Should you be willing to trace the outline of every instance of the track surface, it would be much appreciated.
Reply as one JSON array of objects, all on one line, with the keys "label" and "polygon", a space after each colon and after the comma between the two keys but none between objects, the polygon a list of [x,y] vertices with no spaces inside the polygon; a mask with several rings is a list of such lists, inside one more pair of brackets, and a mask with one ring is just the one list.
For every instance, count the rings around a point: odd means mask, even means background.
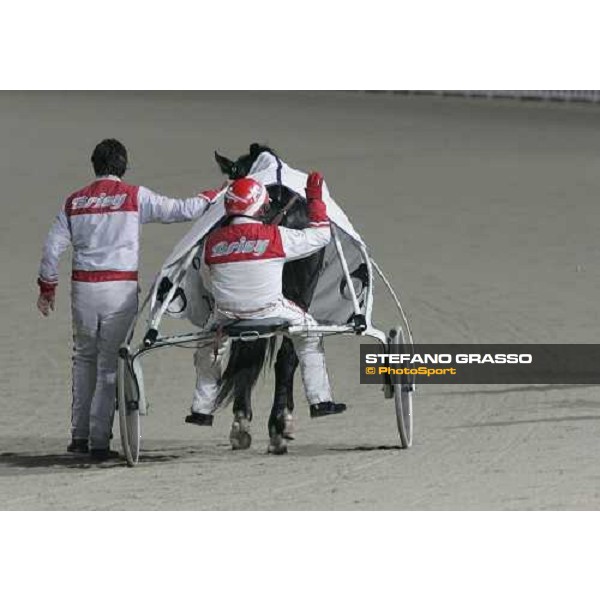
[{"label": "track surface", "polygon": [[[596,509],[600,507],[600,472],[597,465],[600,406],[597,387],[422,386],[415,407],[416,439],[412,451],[399,451],[392,406],[375,387],[358,384],[358,343],[326,342],[336,398],[351,405],[346,415],[312,422],[298,388],[298,438],[287,457],[265,455],[271,380],[267,379],[257,391],[253,448],[236,454],[228,449],[229,411],[220,414],[212,431],[184,425],[194,378],[190,353],[175,349],[148,360],[146,374],[153,412],[145,421],[145,455],[138,468],[128,469],[119,461],[93,467],[65,454],[70,408],[70,328],[68,259],[64,259],[56,313],[46,321],[35,312],[37,262],[44,236],[64,196],[89,178],[89,154],[101,137],[118,136],[129,147],[132,165],[129,180],[171,195],[185,195],[221,181],[211,156],[214,149],[236,156],[252,141],[267,141],[289,162],[307,170],[318,167],[402,295],[419,342],[597,342],[600,317],[600,113],[596,107],[342,93],[52,94],[0,93],[0,171],[3,190],[1,222],[2,282],[0,297],[0,509]],[[148,226],[143,233],[142,271],[144,287],[187,225]],[[376,317],[385,328],[395,324],[391,307],[382,303]]]}]

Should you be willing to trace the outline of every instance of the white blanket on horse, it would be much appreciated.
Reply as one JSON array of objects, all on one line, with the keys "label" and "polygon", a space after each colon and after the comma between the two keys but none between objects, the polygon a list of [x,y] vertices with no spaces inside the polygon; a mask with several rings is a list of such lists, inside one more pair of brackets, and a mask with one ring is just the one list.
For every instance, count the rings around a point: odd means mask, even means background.
[{"label": "white blanket on horse", "polygon": [[[195,223],[189,232],[177,245],[165,262],[157,278],[154,292],[164,276],[176,282],[177,276],[192,257],[191,252],[196,258],[187,270],[182,286],[186,301],[176,300],[166,313],[172,316],[188,319],[198,326],[203,326],[209,316],[212,304],[210,296],[203,284],[198,267],[203,238],[224,216],[223,202],[218,201],[211,206],[207,213]],[[317,321],[340,324],[346,323],[354,311],[351,297],[348,293],[341,265],[333,241],[326,247],[324,261],[310,311]],[[336,228],[351,274],[365,264],[366,246],[338,204],[334,201],[325,184],[324,189],[324,199],[332,226]],[[267,185],[280,183],[304,197],[307,174],[291,167],[269,152],[263,152],[256,160],[249,172],[250,176]],[[364,277],[352,279],[361,304],[367,291]]]}]

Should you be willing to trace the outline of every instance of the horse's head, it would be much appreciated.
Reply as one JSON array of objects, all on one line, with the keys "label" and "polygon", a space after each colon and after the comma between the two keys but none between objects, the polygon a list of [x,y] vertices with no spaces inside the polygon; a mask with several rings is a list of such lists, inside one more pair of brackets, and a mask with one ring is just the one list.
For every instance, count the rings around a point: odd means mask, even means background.
[{"label": "horse's head", "polygon": [[226,175],[230,179],[238,179],[247,176],[252,166],[258,157],[263,152],[268,152],[276,156],[275,151],[264,144],[254,143],[250,145],[248,153],[241,156],[235,161],[228,158],[215,151],[215,159],[222,173]]},{"label": "horse's head", "polygon": [[[264,218],[269,223],[279,215],[279,223],[289,228],[300,229],[308,226],[308,220],[305,202],[303,198],[285,186],[277,183],[266,185],[271,201]],[[235,161],[215,152],[215,158],[222,172],[230,179],[239,179],[248,175],[251,168],[261,153],[268,152],[277,158],[276,152],[271,148],[263,144],[252,143],[249,148],[249,152],[241,156]],[[292,197],[299,197],[302,201],[289,203]]]}]

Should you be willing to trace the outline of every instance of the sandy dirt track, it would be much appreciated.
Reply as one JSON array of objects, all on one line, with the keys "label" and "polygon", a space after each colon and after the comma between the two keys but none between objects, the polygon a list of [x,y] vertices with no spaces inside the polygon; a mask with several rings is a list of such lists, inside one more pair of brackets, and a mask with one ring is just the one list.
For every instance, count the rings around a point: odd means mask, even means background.
[{"label": "sandy dirt track", "polygon": [[[0,509],[596,509],[600,507],[600,472],[597,461],[600,426],[600,400],[597,386],[422,386],[415,406],[415,446],[409,451],[399,451],[393,407],[375,387],[358,384],[358,342],[329,340],[326,347],[336,398],[350,405],[346,415],[312,422],[298,387],[298,438],[285,457],[266,456],[266,423],[272,382],[267,379],[257,388],[253,448],[234,454],[228,448],[229,410],[220,414],[212,431],[184,425],[194,378],[190,353],[176,349],[149,357],[145,365],[152,413],[145,421],[144,460],[135,470],[119,462],[91,467],[66,454],[70,408],[70,358],[69,259],[63,259],[56,314],[46,321],[35,310],[37,268],[43,238],[64,196],[90,178],[89,156],[95,143],[106,136],[120,137],[129,148],[132,167],[128,179],[170,195],[186,195],[221,181],[211,153],[215,149],[237,156],[253,141],[268,141],[287,161],[304,169],[318,168],[402,295],[418,342],[597,343],[600,319],[600,112],[597,107],[347,93],[1,93],[0,98],[0,175],[2,180],[0,331]],[[145,290],[154,272],[188,225],[147,225],[142,236],[142,284]],[[394,324],[392,306],[381,304],[375,320],[386,327]]]}]

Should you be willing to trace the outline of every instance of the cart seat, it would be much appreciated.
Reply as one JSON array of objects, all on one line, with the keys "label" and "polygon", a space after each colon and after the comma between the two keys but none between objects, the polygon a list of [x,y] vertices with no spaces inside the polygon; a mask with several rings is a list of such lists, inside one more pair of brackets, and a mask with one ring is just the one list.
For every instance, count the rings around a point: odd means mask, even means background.
[{"label": "cart seat", "polygon": [[235,338],[253,338],[272,335],[287,328],[291,324],[288,320],[280,318],[267,318],[263,319],[244,319],[222,323],[222,331],[230,337]]}]

